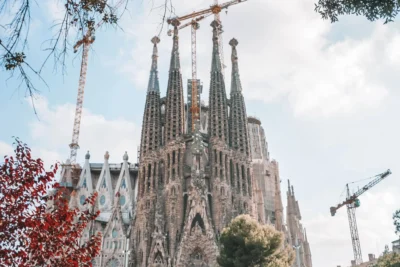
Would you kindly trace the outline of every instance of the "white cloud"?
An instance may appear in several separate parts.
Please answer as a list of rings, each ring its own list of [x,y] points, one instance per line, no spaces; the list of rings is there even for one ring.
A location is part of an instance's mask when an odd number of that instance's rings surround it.
[[[225,26],[224,41],[225,62],[228,67],[226,73],[226,85],[230,88],[230,47],[228,43],[232,37],[236,37],[240,43],[238,47],[242,82],[246,99],[259,100],[266,102],[288,100],[295,116],[302,117],[326,117],[342,115],[378,108],[390,94],[390,90],[396,87],[387,78],[389,72],[395,77],[395,69],[400,69],[400,55],[396,49],[400,40],[399,32],[387,25],[370,24],[373,29],[371,34],[362,39],[353,39],[349,37],[339,42],[332,42],[328,37],[333,26],[327,21],[323,21],[313,9],[314,0],[296,1],[268,1],[254,0],[230,7],[228,15],[222,14],[222,19]],[[121,68],[138,88],[145,89],[147,85],[148,73],[150,66],[151,44],[147,41],[157,32],[160,15],[156,12],[145,12],[146,16],[141,16],[123,25],[128,40],[137,40],[135,46],[124,53],[125,64]],[[198,75],[207,87],[211,60],[211,34],[210,19],[202,22],[197,38],[198,62]],[[190,27],[180,32],[180,50],[184,80],[190,77]],[[166,84],[171,45],[171,38],[164,32],[161,38],[159,57],[160,64],[159,69],[163,76],[162,84]],[[207,6],[206,2],[192,6],[184,1],[174,1],[178,15],[190,12],[201,6]]]
[[[83,109],[81,123],[78,156],[78,162],[82,163],[87,150],[89,150],[91,155],[91,162],[103,162],[103,157],[106,150],[110,152],[110,162],[121,162],[124,152],[127,151],[132,161],[136,161],[137,148],[140,138],[140,128],[131,122],[121,119],[108,120],[101,115],[95,114],[86,109]],[[40,121],[36,120],[30,123],[30,129],[33,141],[32,151],[42,158],[46,164],[52,164],[56,161],[63,162],[69,157],[69,150],[68,146],[71,141],[73,121],[75,112],[75,106],[69,103],[53,107],[49,105],[46,99],[41,98],[35,102]]]

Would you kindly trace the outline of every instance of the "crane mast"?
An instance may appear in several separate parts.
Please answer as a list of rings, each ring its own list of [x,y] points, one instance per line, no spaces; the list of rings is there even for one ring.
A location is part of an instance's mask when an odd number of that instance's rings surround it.
[[[89,50],[91,45],[95,39],[90,30],[88,30],[81,40],[77,41],[73,48],[75,53],[77,52],[80,46],[83,46],[81,66],[80,73],[76,106],[71,144],[69,145],[70,149],[70,156],[69,160],[72,165],[76,165],[77,151],[79,148],[79,143],[80,127],[82,115],[83,103],[88,63]],[[117,10],[125,0],[119,0],[115,6],[114,10]],[[95,30],[99,28],[104,22],[104,20],[99,21],[95,27]]]
[[[353,249],[354,259],[357,265],[362,263],[362,255],[360,242],[359,237],[357,224],[355,211],[360,205],[358,198],[360,196],[374,186],[391,174],[390,168],[386,172],[379,174],[375,176],[376,178],[364,186],[353,194],[350,193],[349,184],[346,184],[346,200],[340,203],[335,207],[331,207],[330,210],[331,215],[334,216],[339,208],[346,206],[347,210],[348,217]]]
[[[199,27],[199,23],[193,19],[192,23],[191,32],[191,38],[192,42],[191,46],[192,50],[192,103],[191,107],[192,119],[192,131],[196,130],[195,129],[195,122],[199,119],[200,109],[197,104],[198,100],[198,96],[197,77],[197,62],[196,41],[196,31]]]
[[[71,164],[76,164],[77,151],[79,148],[79,143],[78,145],[79,140],[80,126],[81,121],[83,104],[85,84],[86,84],[86,77],[88,61],[88,53],[90,45],[93,41],[93,39],[89,37],[84,40],[82,44],[83,46],[82,59],[80,73],[78,90],[74,122],[73,128],[72,141],[70,145],[70,160]]]
[[[194,130],[196,121],[200,118],[200,108],[198,104],[198,95],[197,72],[197,63],[196,32],[199,28],[199,24],[198,22],[213,14],[214,14],[214,19],[220,22],[220,17],[219,13],[224,9],[227,9],[229,6],[244,2],[248,0],[232,0],[219,5],[218,0],[214,0],[214,5],[209,8],[198,11],[196,11],[186,15],[169,19],[167,21],[168,24],[173,24],[173,21],[177,21],[181,22],[188,19],[192,19],[191,21],[182,25],[178,28],[179,30],[188,27],[186,26],[191,26],[191,49],[192,71],[192,101],[190,109],[191,111],[191,119],[192,123],[191,127],[192,131]],[[222,73],[224,76],[224,70],[225,66],[223,57],[222,26],[218,29],[219,43],[219,50],[221,62],[221,67]],[[169,30],[167,35],[172,36],[172,30]]]

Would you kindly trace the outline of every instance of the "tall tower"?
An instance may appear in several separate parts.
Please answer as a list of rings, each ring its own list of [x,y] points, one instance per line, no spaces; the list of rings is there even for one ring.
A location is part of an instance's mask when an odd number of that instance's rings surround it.
[[[228,110],[226,93],[225,84],[222,72],[220,55],[219,50],[218,35],[218,31],[221,27],[220,23],[215,19],[211,24],[213,31],[213,47],[212,58],[211,75],[209,97],[209,133],[210,139],[214,144],[218,141],[227,142],[229,137],[228,136]]]
[[[180,66],[179,47],[179,40],[178,31],[179,21],[175,20],[171,23],[174,27],[173,46],[171,57],[167,92],[165,114],[165,119],[164,142],[166,144],[171,141],[184,134],[184,105],[183,90],[181,70]]]
[[[135,249],[138,266],[147,266],[146,260],[148,256],[150,248],[150,234],[154,227],[153,221],[155,210],[155,197],[157,194],[157,179],[159,172],[157,159],[161,141],[161,121],[160,98],[157,64],[158,53],[157,52],[157,44],[161,40],[157,37],[152,38],[153,48],[152,62],[143,119],[142,130],[139,168],[138,183],[138,201],[136,215],[135,228],[136,232],[133,236],[135,237],[133,244]]]
[[[293,186],[290,186],[290,182],[288,180],[287,205],[287,221],[289,240],[290,245],[297,247],[296,260],[301,266],[312,267],[311,257],[311,253],[309,245],[306,239],[305,231],[300,221],[302,219],[298,202],[295,197],[294,189]]]
[[[246,109],[242,93],[242,89],[239,72],[237,50],[238,41],[236,39],[232,39],[229,43],[232,47],[232,75],[231,84],[230,103],[231,105],[229,121],[230,127],[230,146],[235,150],[246,156],[248,158],[250,158],[249,140],[248,136],[247,125],[247,120]]]
[[[251,157],[249,143],[246,109],[242,92],[242,88],[239,73],[237,52],[236,47],[238,43],[237,39],[232,39],[229,43],[232,48],[232,53],[231,57],[232,61],[232,75],[229,123],[229,143],[232,150],[233,160],[231,169],[234,173],[232,181],[232,189],[235,188],[236,193],[234,199],[234,209],[238,211],[238,213],[248,213],[256,216],[257,210],[253,195],[253,180],[251,168]]]
[[[147,156],[151,152],[157,151],[159,149],[161,142],[161,132],[160,121],[161,117],[160,108],[160,92],[158,75],[157,62],[158,54],[157,45],[161,40],[156,36],[152,38],[153,47],[152,62],[147,92],[144,114],[143,115],[143,120],[141,137],[140,158]]]
[[[219,49],[218,31],[221,26],[218,20],[214,20],[211,24],[213,31],[213,46],[209,98],[209,121],[208,125],[209,141],[209,148],[211,180],[210,180],[212,191],[212,216],[216,230],[220,232],[230,219],[231,215],[231,207],[228,200],[231,198],[229,175],[228,162],[229,162],[230,152],[228,145],[228,108],[227,101],[224,78],[222,71]]]

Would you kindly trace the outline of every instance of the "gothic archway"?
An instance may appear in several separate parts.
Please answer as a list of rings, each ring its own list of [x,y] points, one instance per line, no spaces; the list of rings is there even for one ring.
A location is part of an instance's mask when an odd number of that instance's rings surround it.
[[[154,258],[154,262],[153,266],[156,267],[160,267],[164,266],[164,263],[162,254],[159,250],[155,255]]]
[[[193,219],[191,225],[191,231],[190,229],[191,233],[193,229],[196,225],[197,224],[199,225],[201,229],[203,234],[205,234],[205,225],[203,220],[199,213],[197,213],[195,217]]]

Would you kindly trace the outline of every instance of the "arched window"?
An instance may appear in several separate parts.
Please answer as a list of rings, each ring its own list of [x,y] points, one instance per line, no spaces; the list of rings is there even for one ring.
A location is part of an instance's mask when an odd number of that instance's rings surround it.
[[[114,259],[109,260],[106,265],[106,267],[118,267],[120,263],[119,262],[118,260],[114,258]]]
[[[176,191],[175,187],[172,187],[171,190],[171,196],[176,196]]]
[[[163,263],[163,259],[162,254],[158,251],[155,256],[155,258],[154,263],[157,264],[161,264]]]
[[[244,210],[247,214],[248,211],[248,205],[245,201],[243,204]]]
[[[247,181],[245,171],[245,169],[243,165],[241,166],[242,184],[242,191],[244,196],[248,195],[247,194]]]
[[[226,154],[225,156],[225,171],[226,177],[226,181],[229,185],[228,169],[228,158]]]
[[[231,187],[233,188],[235,187],[234,176],[234,167],[232,159],[230,161],[230,171]]]

